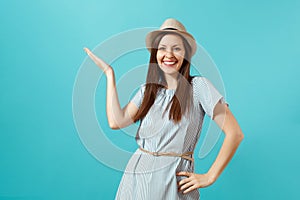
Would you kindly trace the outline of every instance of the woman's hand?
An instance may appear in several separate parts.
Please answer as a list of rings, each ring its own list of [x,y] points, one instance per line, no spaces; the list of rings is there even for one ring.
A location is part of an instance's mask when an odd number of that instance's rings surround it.
[[[112,70],[112,67],[106,63],[101,59],[92,53],[89,49],[85,47],[84,50],[87,54],[94,62],[97,66],[99,66],[101,70],[104,70],[102,71],[106,74],[108,71]]]
[[[188,178],[182,179],[182,180],[178,182],[178,190],[183,192],[185,194],[195,189],[206,187],[214,183],[215,179],[214,181],[213,178],[207,174],[197,174],[189,172],[179,172],[175,174],[179,176],[185,176]]]

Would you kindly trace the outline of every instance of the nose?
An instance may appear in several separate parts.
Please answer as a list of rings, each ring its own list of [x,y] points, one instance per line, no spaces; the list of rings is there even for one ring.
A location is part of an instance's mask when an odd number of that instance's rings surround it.
[[[171,50],[167,50],[165,56],[168,58],[172,58],[174,55],[173,51]]]

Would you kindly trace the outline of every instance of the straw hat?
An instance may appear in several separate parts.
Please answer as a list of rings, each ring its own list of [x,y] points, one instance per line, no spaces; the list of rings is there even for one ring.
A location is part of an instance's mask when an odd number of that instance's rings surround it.
[[[150,52],[151,50],[153,40],[161,33],[164,32],[176,33],[180,35],[187,40],[187,41],[191,48],[191,55],[194,55],[197,49],[197,46],[194,37],[186,31],[184,25],[177,20],[172,18],[168,18],[170,19],[165,20],[163,24],[161,26],[159,30],[153,31],[147,34],[146,39],[146,46]]]

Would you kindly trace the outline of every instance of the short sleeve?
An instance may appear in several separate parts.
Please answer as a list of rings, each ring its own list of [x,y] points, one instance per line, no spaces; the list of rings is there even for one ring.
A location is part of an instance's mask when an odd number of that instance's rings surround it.
[[[195,97],[196,101],[201,104],[202,107],[206,114],[212,119],[213,117],[213,112],[215,107],[218,102],[229,105],[226,101],[222,95],[207,78],[203,77],[195,77],[193,80],[194,89]]]
[[[132,102],[139,108],[140,108],[143,98],[145,89],[145,85],[141,85],[136,93],[130,101],[131,102]]]

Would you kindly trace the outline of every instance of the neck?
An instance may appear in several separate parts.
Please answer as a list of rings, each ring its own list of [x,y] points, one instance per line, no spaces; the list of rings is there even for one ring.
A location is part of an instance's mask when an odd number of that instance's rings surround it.
[[[176,75],[178,74],[173,75],[165,74],[165,78],[167,83],[168,89],[176,89],[177,87],[177,79]]]

